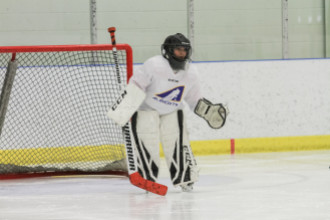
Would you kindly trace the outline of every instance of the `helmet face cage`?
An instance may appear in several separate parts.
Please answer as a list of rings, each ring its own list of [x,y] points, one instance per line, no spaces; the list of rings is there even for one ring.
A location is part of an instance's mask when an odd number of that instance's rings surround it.
[[[162,51],[163,55],[167,55],[166,56],[165,58],[169,58],[169,56],[173,58],[174,59],[176,59],[181,60],[175,56],[174,53],[174,49],[179,47],[183,47],[186,52],[186,56],[185,56],[184,60],[186,60],[190,59],[191,53],[191,47],[190,45],[174,44],[163,44],[162,47]]]
[[[185,69],[185,65],[188,60],[189,60],[192,53],[190,42],[185,36],[179,33],[176,33],[178,34],[168,36],[165,40],[164,43],[161,48],[162,54],[170,63],[171,67],[174,69]],[[174,54],[174,49],[179,47],[183,47],[186,51],[186,55],[184,59],[177,58]]]

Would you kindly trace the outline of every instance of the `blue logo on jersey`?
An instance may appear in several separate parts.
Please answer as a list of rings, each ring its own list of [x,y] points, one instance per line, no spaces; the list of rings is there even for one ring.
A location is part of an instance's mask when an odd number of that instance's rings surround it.
[[[164,101],[173,102],[180,102],[182,98],[185,87],[183,86],[180,86],[176,87],[167,91],[157,94],[155,95],[160,98]]]

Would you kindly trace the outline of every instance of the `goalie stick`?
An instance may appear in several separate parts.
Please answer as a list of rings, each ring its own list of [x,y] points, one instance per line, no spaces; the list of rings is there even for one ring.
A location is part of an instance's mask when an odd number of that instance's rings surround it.
[[[167,186],[145,179],[138,173],[135,154],[130,131],[130,122],[128,122],[122,127],[122,131],[124,136],[126,152],[126,157],[127,161],[129,178],[131,183],[136,186],[145,190],[162,196],[166,195],[167,191]],[[116,27],[109,27],[108,31],[111,37],[111,42],[113,46],[113,55],[115,63],[115,67],[117,76],[117,81],[119,85],[119,89],[121,90],[122,81],[121,79],[118,60],[115,35]]]

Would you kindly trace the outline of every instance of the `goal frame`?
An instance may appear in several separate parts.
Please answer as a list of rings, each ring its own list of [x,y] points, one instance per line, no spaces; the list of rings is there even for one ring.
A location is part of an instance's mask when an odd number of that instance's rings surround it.
[[[113,51],[114,46],[109,44],[101,44],[89,45],[48,45],[26,46],[0,46],[0,53],[6,53],[12,55],[11,61],[14,61],[17,53],[23,53],[36,52],[34,53],[43,52],[58,52],[81,51]],[[111,171],[93,172],[76,171],[60,172],[55,171],[53,172],[27,173],[0,174],[0,180],[4,180],[24,178],[59,176],[84,175],[111,175],[128,176],[128,171],[113,171],[109,170]],[[133,73],[133,52],[131,46],[127,44],[117,44],[116,46],[117,50],[122,50],[126,51],[126,62],[127,80],[127,84]]]
[[[49,45],[27,46],[8,46],[0,47],[0,53],[11,53],[12,55],[12,60],[15,60],[16,53],[39,52],[54,52],[77,51],[92,51],[109,50],[113,50],[114,46],[113,45],[105,44],[89,45],[85,45],[81,44],[83,45]],[[118,50],[125,50],[126,52],[127,75],[127,82],[128,82],[133,73],[133,52],[131,46],[127,44],[117,44],[116,46]]]

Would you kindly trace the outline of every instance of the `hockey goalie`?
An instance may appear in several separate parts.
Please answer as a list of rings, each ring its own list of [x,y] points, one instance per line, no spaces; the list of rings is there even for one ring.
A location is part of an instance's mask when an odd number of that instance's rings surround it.
[[[156,182],[159,172],[160,159],[159,144],[161,142],[170,174],[171,180],[174,186],[180,186],[184,192],[192,190],[195,182],[198,181],[198,167],[190,146],[183,107],[184,100],[196,114],[206,120],[211,128],[218,129],[224,126],[227,115],[227,109],[221,104],[213,104],[202,96],[200,87],[197,76],[197,69],[190,62],[192,50],[190,42],[184,35],[178,33],[167,37],[161,47],[161,54],[150,58],[143,65],[131,78],[127,87],[118,103],[109,110],[108,116],[121,126],[123,126],[131,119],[131,132],[134,141],[137,160],[138,171],[143,178]]]

